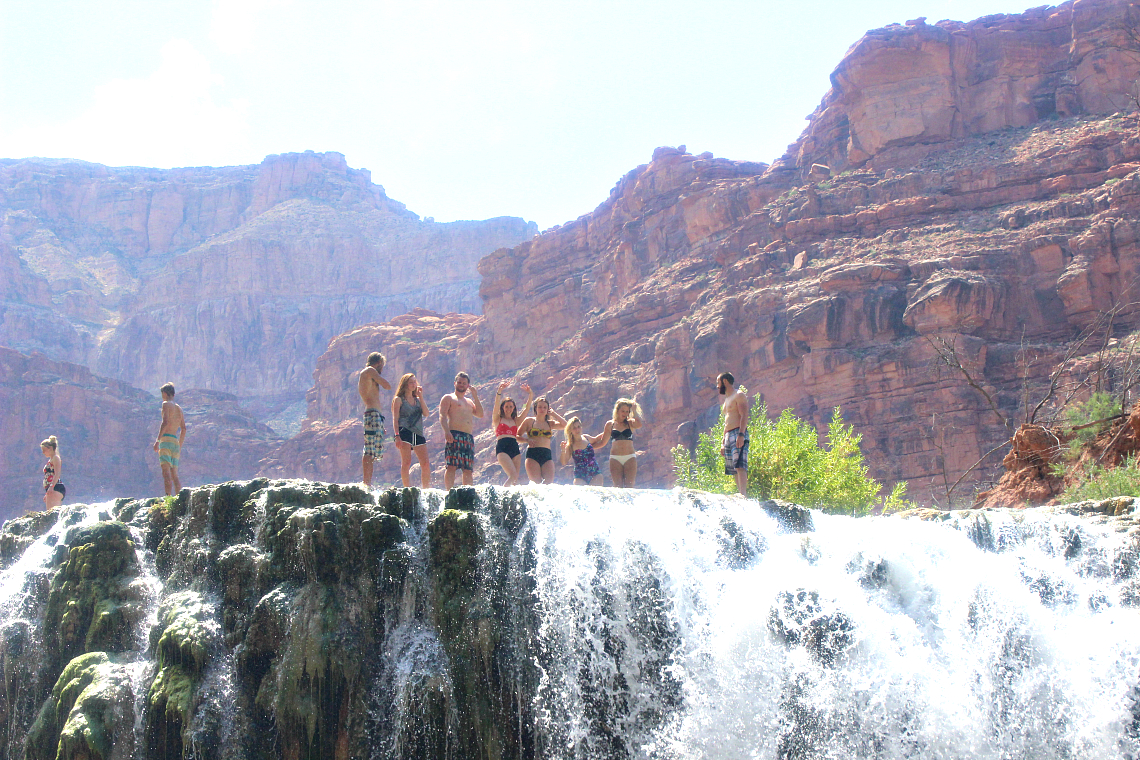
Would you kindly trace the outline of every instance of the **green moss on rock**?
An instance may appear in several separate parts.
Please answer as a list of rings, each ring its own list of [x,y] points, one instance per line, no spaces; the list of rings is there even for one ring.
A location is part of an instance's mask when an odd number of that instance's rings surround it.
[[[107,760],[118,743],[130,742],[133,725],[133,698],[129,671],[116,658],[103,652],[90,652],[73,659],[63,670],[29,734],[26,743],[26,760]]]
[[[66,557],[52,580],[43,624],[49,682],[60,672],[63,664],[88,651],[122,652],[132,648],[135,628],[142,610],[138,590],[131,585],[138,573],[135,548],[126,525],[116,521],[108,521],[73,530],[67,537]]]

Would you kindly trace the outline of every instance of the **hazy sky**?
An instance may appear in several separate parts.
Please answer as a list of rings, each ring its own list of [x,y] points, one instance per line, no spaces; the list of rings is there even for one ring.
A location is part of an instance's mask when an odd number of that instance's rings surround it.
[[[655,146],[686,144],[690,152],[771,162],[796,138],[828,87],[828,76],[845,52],[866,30],[916,17],[965,19],[1026,8],[1027,0],[885,0],[873,4],[834,0],[708,0],[440,1],[226,0],[215,2],[0,0],[0,157],[67,157],[114,165],[167,166],[257,164],[267,153],[338,150],[413,211],[442,221],[512,215],[535,221],[544,229],[595,209],[623,173],[648,161]]]

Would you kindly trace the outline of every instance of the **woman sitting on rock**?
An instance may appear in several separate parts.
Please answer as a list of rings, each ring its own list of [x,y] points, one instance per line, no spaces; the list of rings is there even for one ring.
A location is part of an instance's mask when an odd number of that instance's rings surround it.
[[[562,429],[567,425],[565,419],[551,408],[545,396],[537,399],[533,404],[532,410],[534,415],[523,420],[518,429],[518,438],[528,442],[525,466],[527,475],[531,482],[549,484],[553,483],[555,469],[551,449],[552,438],[555,430]]]
[[[627,398],[619,398],[615,404],[611,419],[606,426],[606,432],[610,433],[612,443],[609,464],[614,487],[635,488],[637,469],[637,463],[633,438],[633,431],[642,427],[642,410],[635,400]]]
[[[51,509],[62,504],[66,494],[66,487],[60,482],[62,470],[61,460],[57,437],[52,435],[41,443],[41,451],[48,460],[43,469],[44,504],[46,509]]]
[[[499,384],[496,394],[492,422],[497,441],[496,446],[496,458],[507,477],[505,485],[509,486],[518,484],[523,465],[522,456],[517,437],[520,422],[517,405],[511,397],[502,398],[502,395],[508,384],[505,380]],[[520,386],[527,394],[527,400],[524,409],[529,407],[534,399],[533,392],[527,383]]]
[[[608,423],[602,434],[595,436],[583,434],[581,419],[575,415],[566,422],[566,439],[560,445],[560,460],[563,465],[574,464],[574,484],[602,486],[602,478],[593,447],[604,447],[609,440],[611,427]]]
[[[396,423],[395,443],[401,458],[401,479],[404,487],[410,487],[411,454],[415,451],[421,470],[421,484],[423,488],[429,488],[431,479],[431,472],[422,419],[430,414],[424,395],[424,391],[413,373],[406,373],[401,378],[391,405],[391,417]]]

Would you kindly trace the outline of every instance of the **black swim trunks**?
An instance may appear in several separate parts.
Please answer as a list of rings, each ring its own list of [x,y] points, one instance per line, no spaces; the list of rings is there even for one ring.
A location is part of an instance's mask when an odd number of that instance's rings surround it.
[[[419,446],[426,445],[426,439],[422,436],[406,428],[399,428],[398,435],[399,440],[403,441],[414,447]]]
[[[552,461],[552,454],[550,449],[546,448],[529,446],[525,458],[533,460],[541,466],[548,462]]]
[[[496,455],[503,453],[507,454],[511,459],[520,455],[521,451],[517,440],[512,437],[502,437],[497,440],[496,449]]]
[[[473,471],[474,453],[474,438],[472,434],[460,431],[451,430],[453,441],[446,444],[445,449],[445,466],[461,470]]]

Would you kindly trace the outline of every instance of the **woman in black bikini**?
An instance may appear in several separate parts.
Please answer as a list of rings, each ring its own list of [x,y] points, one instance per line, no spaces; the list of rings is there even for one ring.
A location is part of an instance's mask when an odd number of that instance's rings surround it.
[[[637,464],[632,432],[642,426],[642,415],[641,408],[635,400],[627,398],[619,398],[615,404],[611,419],[606,426],[610,433],[612,443],[609,463],[613,487],[635,488]]]
[[[518,438],[528,443],[525,466],[527,474],[531,482],[549,484],[553,483],[555,467],[551,450],[552,438],[555,430],[563,429],[566,424],[565,419],[551,408],[547,399],[544,395],[535,401],[532,408],[534,416],[528,417],[519,425]]]
[[[496,458],[507,477],[505,485],[509,486],[518,484],[522,466],[522,457],[517,436],[520,422],[515,401],[509,397],[503,399],[502,394],[509,384],[504,380],[498,385],[492,417],[492,422],[497,440],[496,447]],[[529,385],[524,383],[519,387],[528,393],[525,408],[530,406],[534,399],[533,392]]]
[[[57,437],[52,435],[41,443],[41,451],[48,460],[43,469],[44,504],[46,509],[51,509],[58,506],[62,503],[66,493],[66,488],[60,481],[62,470],[61,460]]]
[[[430,414],[424,396],[424,392],[413,373],[406,373],[401,378],[391,405],[392,420],[396,423],[395,443],[401,457],[401,479],[405,488],[410,486],[411,455],[414,451],[419,461],[422,488],[429,488],[431,479],[431,472],[422,420]]]

